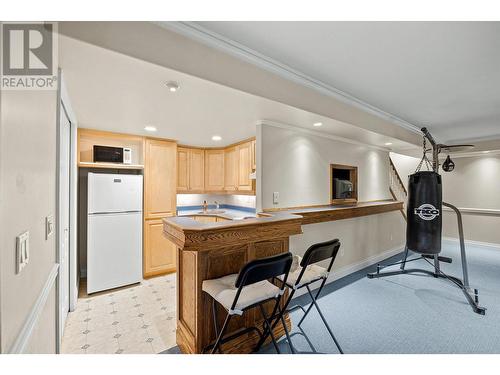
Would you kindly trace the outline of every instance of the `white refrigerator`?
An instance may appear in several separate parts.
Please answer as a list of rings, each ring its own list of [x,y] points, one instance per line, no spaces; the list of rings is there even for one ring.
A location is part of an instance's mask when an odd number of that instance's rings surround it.
[[[142,227],[143,175],[92,173],[88,173],[88,199],[87,242],[87,294],[140,282],[142,278]]]

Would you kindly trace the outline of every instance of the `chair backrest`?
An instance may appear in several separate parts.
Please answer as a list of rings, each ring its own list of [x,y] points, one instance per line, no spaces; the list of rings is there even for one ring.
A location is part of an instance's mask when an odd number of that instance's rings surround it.
[[[331,266],[336,257],[341,244],[337,238],[332,240],[315,244],[309,247],[305,253],[300,264],[301,267],[304,268],[311,264],[319,262],[331,258],[330,267],[329,265],[328,271],[330,271]]]
[[[257,259],[249,262],[242,267],[238,275],[235,285],[238,288],[285,274],[287,276],[292,263],[292,254],[288,252],[274,256]]]

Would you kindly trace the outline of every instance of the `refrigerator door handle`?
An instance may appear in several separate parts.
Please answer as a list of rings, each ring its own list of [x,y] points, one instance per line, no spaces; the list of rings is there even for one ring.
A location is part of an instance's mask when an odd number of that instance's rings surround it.
[[[110,215],[123,214],[138,213],[142,213],[142,211],[131,210],[133,211],[117,211],[99,212],[88,213],[89,216],[96,215]]]

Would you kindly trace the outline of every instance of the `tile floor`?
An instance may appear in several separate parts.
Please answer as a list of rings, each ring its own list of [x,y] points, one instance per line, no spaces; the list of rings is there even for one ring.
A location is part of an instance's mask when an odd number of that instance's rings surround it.
[[[135,354],[152,354],[161,352],[176,345],[175,339],[176,319],[176,281],[175,274],[145,280],[139,284],[132,286],[87,296],[85,292],[85,284],[81,285],[80,296],[75,311],[69,313],[66,323],[61,350],[62,354],[118,354],[122,353]]]

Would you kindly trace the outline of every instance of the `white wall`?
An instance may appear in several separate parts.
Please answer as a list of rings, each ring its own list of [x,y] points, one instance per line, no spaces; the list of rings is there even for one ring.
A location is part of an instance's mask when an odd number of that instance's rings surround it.
[[[293,129],[281,128],[268,125],[262,125],[262,134],[258,133],[262,144],[261,177],[263,183],[259,194],[263,208],[290,207],[308,205],[330,204],[330,163],[358,166],[358,201],[365,201],[391,198],[388,188],[388,173],[389,163],[388,152],[371,148],[367,146],[347,143],[317,136]],[[273,192],[279,192],[280,199],[279,204],[273,204]]]
[[[257,133],[257,169],[262,171],[258,175],[259,195],[263,208],[329,204],[330,178],[329,163],[353,165],[358,167],[358,179],[359,201],[390,199],[388,180],[389,166],[389,156],[387,152],[360,145],[348,143],[321,137],[291,128],[281,128],[262,124]],[[311,244],[339,237],[342,244],[340,253],[333,269],[338,271],[332,276],[341,276],[395,254],[402,250],[404,245],[405,231],[404,219],[399,211],[389,213],[302,226],[303,234],[292,236],[290,240],[290,250],[296,254],[302,254]],[[280,195],[279,205],[273,205],[272,194],[276,190]]]
[[[500,155],[481,154],[480,156],[452,158],[456,166],[453,172],[442,172],[443,188],[443,200],[460,208],[500,209]],[[466,240],[500,244],[500,216],[481,214],[463,213],[464,231]],[[420,160],[412,157],[391,153],[391,157],[401,177],[406,184],[405,176],[414,172]],[[443,236],[448,237],[458,237],[456,214],[444,210],[443,219]]]
[[[1,91],[0,153],[0,223],[0,352],[9,352],[24,326],[40,295],[56,262],[56,233],[45,239],[45,216],[52,215],[55,220],[56,208],[56,129],[57,95],[56,91]],[[50,286],[47,300],[42,308],[32,335],[28,338],[27,351],[52,353],[56,351],[56,326],[55,283]],[[15,247],[15,237],[26,230],[30,231],[30,258],[29,263],[20,274],[16,274]]]

